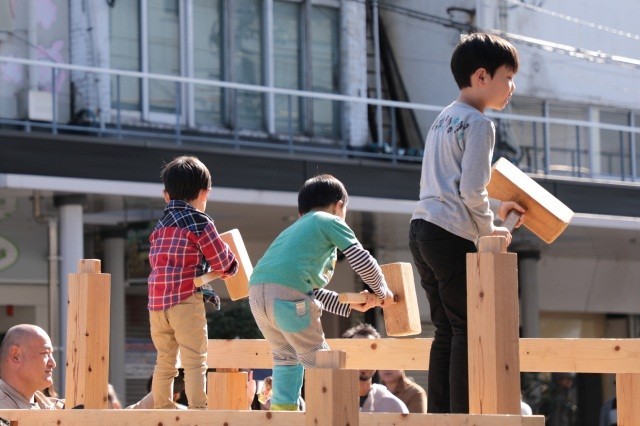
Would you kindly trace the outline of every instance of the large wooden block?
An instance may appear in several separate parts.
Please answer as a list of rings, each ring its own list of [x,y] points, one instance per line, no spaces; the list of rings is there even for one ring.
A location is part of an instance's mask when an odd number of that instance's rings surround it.
[[[413,274],[413,269],[411,263],[401,262],[380,265],[388,285],[391,291],[398,296],[398,300],[395,304],[385,305],[383,309],[385,326],[387,335],[392,336],[404,336],[420,334],[422,330]]]
[[[224,233],[220,234],[220,238],[229,245],[230,249],[235,256],[238,262],[238,270],[236,274],[224,280],[231,300],[236,300],[248,297],[248,283],[253,270],[253,267],[241,235],[238,229],[233,229]],[[194,283],[197,287],[221,277],[218,272],[210,272],[194,279]]]
[[[640,374],[634,373],[618,373],[616,377],[617,416],[617,426],[623,426],[640,425],[640,410],[638,402],[640,399]]]
[[[478,246],[479,252],[467,254],[468,339],[469,391],[469,409],[471,414],[520,414],[519,319],[518,308],[517,254],[496,251],[497,247],[506,247],[506,243],[492,242],[505,237],[482,237]]]
[[[65,408],[72,408],[81,404],[88,409],[108,408],[109,341],[110,325],[110,274],[100,273],[100,259],[83,259],[78,262],[78,273],[71,273],[68,277],[68,311],[66,361]]]
[[[553,242],[567,227],[573,216],[573,211],[518,168],[504,158],[500,158],[493,166],[490,181],[487,187],[488,193],[490,197],[504,201],[514,201],[524,207],[526,211],[524,226],[547,243]]]
[[[359,392],[358,371],[340,369],[346,358],[345,354],[335,356],[323,353],[328,351],[320,351],[317,355],[318,361],[327,368],[313,368],[305,370],[305,401],[306,405],[305,422],[306,426],[357,426],[359,422]]]
[[[207,378],[207,407],[211,410],[246,410],[250,409],[250,402],[247,397],[248,373],[232,369],[229,371],[219,371],[208,373]]]

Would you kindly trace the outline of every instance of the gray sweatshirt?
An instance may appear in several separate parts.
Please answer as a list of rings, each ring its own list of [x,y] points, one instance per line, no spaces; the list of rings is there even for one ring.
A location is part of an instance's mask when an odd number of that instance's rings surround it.
[[[426,138],[420,185],[420,197],[411,219],[423,219],[441,227],[456,235],[474,242],[481,236],[491,235],[496,228],[493,224],[494,212],[499,206],[499,200],[491,200],[491,206],[486,187],[491,175],[491,162],[495,138],[495,128],[493,122],[476,108],[456,100],[442,111],[431,127]]]

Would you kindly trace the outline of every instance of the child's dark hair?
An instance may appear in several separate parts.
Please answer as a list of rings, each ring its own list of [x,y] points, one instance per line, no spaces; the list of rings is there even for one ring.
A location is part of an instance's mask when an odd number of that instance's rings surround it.
[[[503,38],[493,35],[485,33],[474,33],[461,36],[461,40],[453,52],[451,60],[451,69],[455,80],[459,88],[462,89],[471,85],[470,78],[478,69],[484,68],[492,78],[496,70],[503,65],[509,68],[514,72],[518,72],[519,62],[519,56],[514,46]]]
[[[348,195],[344,186],[338,179],[331,175],[327,174],[322,174],[309,179],[304,183],[298,194],[298,208],[300,216],[314,209],[327,207],[332,204],[342,200],[346,204],[348,200]]]
[[[195,200],[198,196],[201,190],[205,190],[211,188],[211,176],[209,171],[205,165],[196,157],[192,156],[180,156],[175,158],[164,166],[161,172],[161,177],[164,183],[164,186],[171,200],[179,200],[188,201]]]

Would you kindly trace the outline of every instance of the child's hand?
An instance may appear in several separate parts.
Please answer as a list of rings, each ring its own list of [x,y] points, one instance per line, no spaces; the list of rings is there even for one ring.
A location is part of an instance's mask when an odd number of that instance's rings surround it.
[[[519,227],[524,223],[525,213],[525,209],[514,201],[502,201],[498,210],[498,216],[503,222],[511,210],[516,210],[521,213],[520,219],[518,221],[515,226],[515,229]]]
[[[361,312],[365,312],[370,309],[378,305],[378,298],[375,294],[370,292],[364,289],[360,294],[365,294],[367,297],[366,302],[362,304],[351,304],[351,309]]]
[[[379,305],[383,306],[388,303],[393,303],[394,301],[394,295],[391,291],[391,290],[387,288],[387,291],[385,295],[384,299],[381,300],[381,304]]]
[[[508,229],[504,227],[496,227],[493,233],[491,234],[494,236],[502,236],[506,237],[507,241],[507,246],[511,244],[512,236]]]

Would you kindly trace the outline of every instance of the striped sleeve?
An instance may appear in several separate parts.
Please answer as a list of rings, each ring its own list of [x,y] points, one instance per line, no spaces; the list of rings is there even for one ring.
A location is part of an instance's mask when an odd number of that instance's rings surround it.
[[[373,291],[382,300],[385,296],[388,288],[383,274],[377,262],[366,249],[364,249],[360,243],[355,243],[342,252],[347,259],[352,268]]]
[[[349,304],[339,302],[338,297],[338,293],[329,290],[323,289],[314,289],[314,297],[321,302],[323,306],[323,310],[345,317],[348,317],[351,312],[351,308]]]

